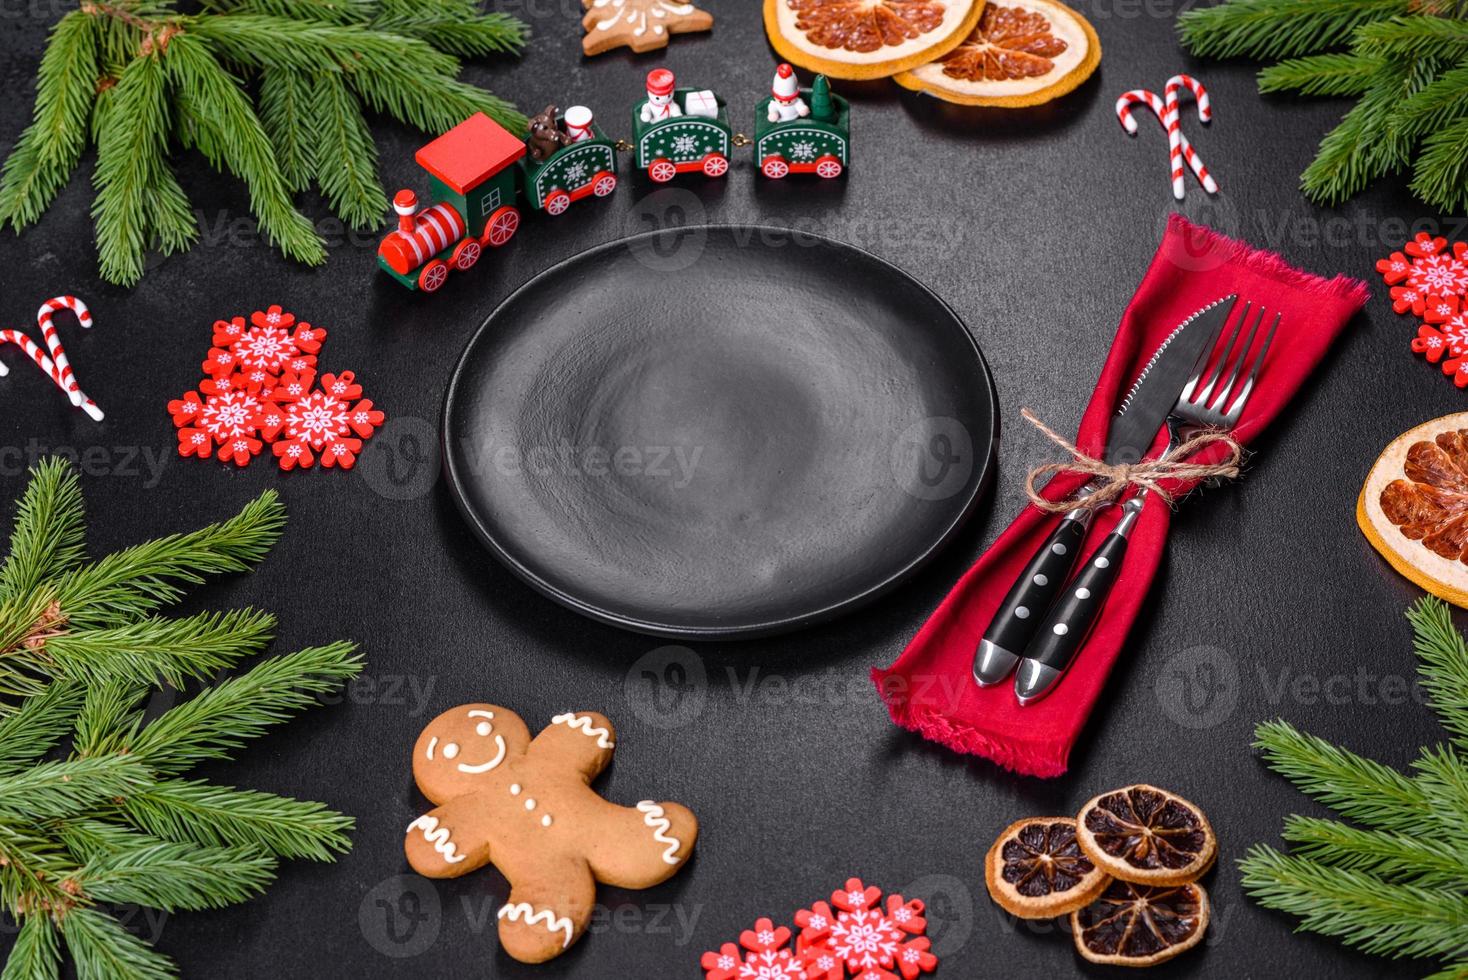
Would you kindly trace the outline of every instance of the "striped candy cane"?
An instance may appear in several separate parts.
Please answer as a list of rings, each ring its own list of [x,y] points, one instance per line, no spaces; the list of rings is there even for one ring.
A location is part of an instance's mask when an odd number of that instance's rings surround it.
[[[1185,87],[1194,95],[1199,121],[1206,125],[1212,118],[1211,103],[1205,85],[1188,74],[1178,74],[1169,79],[1165,87],[1166,105],[1175,123],[1179,123],[1180,109],[1180,90]],[[1217,194],[1219,187],[1186,138],[1182,137],[1182,150],[1186,160],[1207,193]]]
[[[38,309],[37,318],[45,342],[54,361],[57,382],[63,389],[74,406],[81,406],[84,394],[79,387],[52,320],[56,311],[63,308],[72,310],[83,327],[90,328],[93,321],[88,308],[85,303],[73,296],[63,295],[46,300]]]
[[[1185,192],[1183,164],[1187,162],[1209,193],[1216,193],[1218,187],[1180,128],[1178,107],[1175,103],[1170,106],[1163,98],[1148,90],[1137,89],[1126,92],[1117,100],[1116,109],[1119,120],[1129,135],[1137,134],[1137,124],[1131,112],[1131,105],[1138,103],[1145,104],[1151,109],[1168,134],[1173,193],[1176,199],[1183,200]]]
[[[30,337],[18,330],[0,330],[0,344],[13,343],[20,347],[44,373],[66,392],[66,388],[61,372],[56,364]],[[82,394],[78,404],[90,417],[99,422],[103,420],[105,414],[91,399]],[[9,374],[8,369],[0,363],[0,377]]]

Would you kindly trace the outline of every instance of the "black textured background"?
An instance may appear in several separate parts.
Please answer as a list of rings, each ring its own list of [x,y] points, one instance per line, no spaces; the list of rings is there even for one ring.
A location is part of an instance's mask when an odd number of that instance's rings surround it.
[[[746,155],[722,183],[690,178],[659,194],[630,179],[610,202],[577,204],[562,220],[533,218],[514,244],[432,299],[408,294],[374,269],[375,232],[338,244],[321,270],[293,268],[255,237],[242,187],[187,158],[180,176],[200,208],[206,242],[161,263],[132,291],[97,281],[83,173],[36,229],[0,240],[0,325],[26,327],[41,299],[70,290],[93,305],[96,329],[61,328],[81,381],[109,415],[96,426],[12,351],[0,390],[0,498],[20,492],[22,457],[50,448],[83,453],[94,553],[227,516],[264,488],[278,488],[291,510],[287,535],[256,574],[201,588],[187,609],[255,604],[280,613],[280,650],[347,636],[361,641],[370,666],[342,703],[305,714],[211,774],[232,783],[320,799],[358,817],[354,851],[334,865],[288,864],[266,898],[224,911],[132,920],[191,976],[696,977],[698,957],[766,914],[783,920],[851,875],[930,901],[942,976],[1048,976],[1085,967],[1053,925],[1016,923],[987,900],[979,863],[995,832],[1022,814],[1070,813],[1097,791],[1141,779],[1177,789],[1206,808],[1220,834],[1223,858],[1208,882],[1217,907],[1207,945],[1158,972],[1176,976],[1389,976],[1404,966],[1347,952],[1247,902],[1232,863],[1253,842],[1275,840],[1284,814],[1313,807],[1258,762],[1248,746],[1254,722],[1277,715],[1397,765],[1442,734],[1425,706],[1400,693],[1415,667],[1401,611],[1418,593],[1374,555],[1354,527],[1353,502],[1371,459],[1400,430],[1463,406],[1463,395],[1406,348],[1413,324],[1392,314],[1382,288],[1287,420],[1265,438],[1245,480],[1182,507],[1164,575],[1064,779],[1024,780],[896,730],[864,678],[871,665],[891,663],[948,586],[1017,510],[1024,467],[1046,451],[1017,415],[1023,405],[1064,428],[1077,419],[1120,314],[1154,249],[1170,209],[1164,136],[1149,120],[1131,141],[1112,116],[1117,93],[1193,69],[1212,87],[1218,116],[1210,131],[1185,123],[1225,191],[1209,201],[1192,184],[1183,212],[1319,272],[1364,276],[1420,222],[1463,233],[1388,181],[1338,211],[1314,208],[1296,192],[1297,178],[1344,104],[1260,99],[1248,64],[1191,63],[1174,42],[1173,19],[1189,0],[1081,0],[1106,48],[1098,76],[1051,108],[1007,115],[955,113],[887,86],[837,88],[854,99],[855,167],[841,185],[758,181]],[[438,478],[434,444],[443,387],[462,343],[503,296],[543,267],[585,248],[669,221],[792,225],[864,246],[924,279],[968,320],[996,375],[1005,428],[996,490],[961,541],[918,579],[870,609],[828,626],[773,641],[702,646],[690,653],[578,618],[532,592],[475,545]],[[410,782],[407,753],[420,727],[439,709],[481,698],[515,708],[534,729],[565,708],[602,709],[621,729],[616,763],[599,787],[622,803],[653,795],[690,804],[704,824],[695,860],[670,883],[642,894],[603,889],[595,933],[550,966],[524,967],[498,953],[492,920],[506,886],[493,870],[437,885],[403,875],[402,828],[426,806]],[[212,320],[275,302],[331,330],[322,366],[354,369],[393,420],[355,471],[282,475],[262,460],[245,470],[175,457],[165,402],[196,384]],[[657,56],[580,58],[575,0],[515,0],[536,34],[523,61],[471,66],[466,75],[531,108],[585,101],[615,133]],[[743,128],[774,67],[753,1],[713,0],[714,34],[676,39],[665,60],[686,83],[717,86]],[[25,124],[40,46],[62,0],[4,0],[0,138],[11,141]],[[410,157],[421,136],[386,123],[377,129],[387,186],[425,186]]]

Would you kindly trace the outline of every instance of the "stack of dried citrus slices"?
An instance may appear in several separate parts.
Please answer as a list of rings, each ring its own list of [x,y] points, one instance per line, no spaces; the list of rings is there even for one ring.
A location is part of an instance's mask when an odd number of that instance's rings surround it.
[[[1018,918],[1039,919],[1069,914],[1074,942],[1081,956],[1094,963],[1146,967],[1172,958],[1201,942],[1209,921],[1209,898],[1197,879],[1212,867],[1217,855],[1216,837],[1201,809],[1179,796],[1142,783],[1099,795],[1088,802],[1077,817],[1039,817],[1017,821],[1005,829],[988,852],[985,864],[986,885],[995,902]]]
[[[902,86],[960,104],[1012,108],[1043,104],[1074,90],[1095,71],[1102,54],[1095,30],[1079,13],[1054,0],[788,0],[765,0],[765,25],[773,47],[789,62],[837,79],[894,78]]]

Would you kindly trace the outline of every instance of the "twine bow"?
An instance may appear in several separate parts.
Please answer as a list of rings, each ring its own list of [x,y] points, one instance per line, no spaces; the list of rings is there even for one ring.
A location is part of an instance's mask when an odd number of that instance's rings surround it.
[[[1187,439],[1165,458],[1131,463],[1111,464],[1087,455],[1024,408],[1020,414],[1054,443],[1072,456],[1071,462],[1045,464],[1028,471],[1025,490],[1030,502],[1045,513],[1064,513],[1082,507],[1093,510],[1116,502],[1133,486],[1156,494],[1171,505],[1175,497],[1162,486],[1163,481],[1192,481],[1215,477],[1236,478],[1240,473],[1245,450],[1229,432],[1216,429],[1203,430]],[[1098,488],[1076,499],[1050,501],[1041,496],[1036,485],[1041,479],[1060,472],[1078,472],[1090,476]],[[1202,464],[1186,462],[1192,455],[1216,443],[1228,447],[1228,456],[1215,463]]]

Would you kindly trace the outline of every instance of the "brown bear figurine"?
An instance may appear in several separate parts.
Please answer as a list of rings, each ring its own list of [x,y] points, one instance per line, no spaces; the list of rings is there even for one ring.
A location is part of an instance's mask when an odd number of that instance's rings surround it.
[[[559,128],[557,121],[560,109],[553,103],[529,120],[527,144],[531,158],[536,162],[544,162],[562,147],[570,144],[572,139]]]
[[[611,721],[594,711],[559,714],[532,740],[523,719],[510,710],[491,704],[468,704],[444,712],[425,726],[413,749],[413,774],[420,791],[437,806],[409,825],[404,849],[414,871],[432,878],[457,877],[493,863],[511,884],[508,900],[498,911],[498,930],[502,949],[519,961],[536,964],[558,956],[584,933],[593,910],[596,882],[627,889],[651,888],[675,874],[692,853],[699,827],[693,813],[677,803],[645,801],[626,808],[605,800],[589,786],[611,761],[615,737]]]

